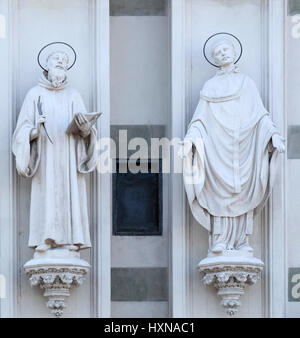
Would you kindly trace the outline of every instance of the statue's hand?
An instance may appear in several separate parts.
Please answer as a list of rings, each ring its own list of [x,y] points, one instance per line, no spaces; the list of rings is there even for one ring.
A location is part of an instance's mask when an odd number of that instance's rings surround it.
[[[90,135],[92,125],[91,124],[82,113],[78,113],[76,117],[76,122],[78,127],[81,132],[81,135],[84,137],[88,137],[86,136]]]
[[[46,119],[45,115],[39,115],[37,121],[36,128],[32,129],[31,132],[30,137],[31,141],[35,139],[40,135],[41,127],[46,121]]]
[[[272,141],[273,147],[279,151],[281,153],[285,152],[285,146],[283,137],[278,134],[274,134],[272,137]]]

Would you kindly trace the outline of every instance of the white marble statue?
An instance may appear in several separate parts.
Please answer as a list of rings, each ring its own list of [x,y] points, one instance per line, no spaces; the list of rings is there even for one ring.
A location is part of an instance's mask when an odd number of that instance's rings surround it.
[[[16,166],[19,174],[32,180],[30,212],[30,224],[29,247],[35,248],[37,252],[44,252],[51,248],[62,247],[74,251],[90,247],[91,245],[89,230],[87,197],[85,175],[96,168],[96,130],[83,115],[86,111],[82,98],[78,91],[68,86],[67,73],[69,62],[69,55],[64,52],[58,51],[51,53],[46,60],[46,69],[36,86],[29,91],[24,101],[13,137],[12,149],[16,159]],[[67,134],[66,130],[76,113],[80,113],[76,119],[79,130],[78,134]]]
[[[188,129],[184,144],[184,181],[188,199],[194,218],[210,232],[210,252],[217,254],[221,253],[225,250],[243,250],[247,252],[253,251],[249,243],[249,237],[253,231],[253,215],[260,211],[269,195],[274,178],[277,164],[278,153],[285,150],[283,139],[276,128],[262,102],[261,98],[254,82],[250,77],[240,72],[234,61],[236,57],[235,47],[231,41],[226,39],[221,39],[214,44],[211,49],[211,57],[219,67],[217,74],[206,82],[200,94],[200,100]]]

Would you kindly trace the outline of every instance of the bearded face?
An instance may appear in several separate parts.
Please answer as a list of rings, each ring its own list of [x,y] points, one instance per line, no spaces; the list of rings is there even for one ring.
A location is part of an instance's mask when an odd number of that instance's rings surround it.
[[[56,88],[60,87],[63,82],[65,81],[68,68],[69,59],[67,55],[68,54],[66,54],[62,52],[55,52],[49,56],[47,61],[48,75],[48,79],[52,84],[55,88]]]
[[[214,48],[212,55],[214,59],[216,64],[222,67],[229,65],[234,63],[235,57],[235,51],[232,45],[225,42],[218,45]]]

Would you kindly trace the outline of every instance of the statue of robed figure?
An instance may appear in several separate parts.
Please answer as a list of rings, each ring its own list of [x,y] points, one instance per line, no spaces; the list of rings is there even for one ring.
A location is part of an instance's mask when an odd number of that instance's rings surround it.
[[[68,85],[67,72],[74,64],[76,60],[76,54],[73,48],[65,44],[51,44],[42,50],[45,56],[44,71],[37,86],[33,87],[27,94],[22,107],[14,134],[12,147],[16,160],[16,167],[19,174],[32,179],[30,213],[29,247],[41,252],[58,247],[67,247],[74,251],[90,247],[91,245],[89,230],[87,197],[85,176],[96,168],[96,147],[97,133],[96,129],[85,116],[86,109],[81,96],[79,92]],[[66,131],[73,119],[77,122],[77,133],[67,133]],[[43,58],[40,52],[39,61]]]
[[[238,58],[237,47],[242,53],[241,44],[236,44],[229,34],[222,36],[216,35],[205,48],[205,52],[209,47],[211,55],[206,59],[219,68],[215,76],[206,82],[200,94],[200,100],[190,124],[185,138],[183,150],[184,166],[184,182],[188,200],[193,216],[210,234],[209,251],[215,254],[219,254],[226,250],[243,250],[247,252],[254,251],[249,243],[249,237],[253,232],[253,218],[263,207],[270,193],[275,176],[279,153],[285,150],[283,139],[264,106],[254,81],[240,71],[236,64]]]

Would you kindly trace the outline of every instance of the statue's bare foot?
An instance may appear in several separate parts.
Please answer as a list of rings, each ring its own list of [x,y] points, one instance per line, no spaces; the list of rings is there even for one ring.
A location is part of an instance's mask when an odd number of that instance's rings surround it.
[[[51,249],[51,245],[47,244],[41,244],[43,245],[38,245],[40,246],[36,247],[35,251],[40,252],[44,252],[50,249]]]
[[[216,245],[212,250],[213,253],[219,253],[223,252],[226,248],[226,245],[222,243],[218,244],[216,244]]]
[[[79,249],[79,247],[75,245],[68,245],[67,248],[71,251],[78,251]]]

